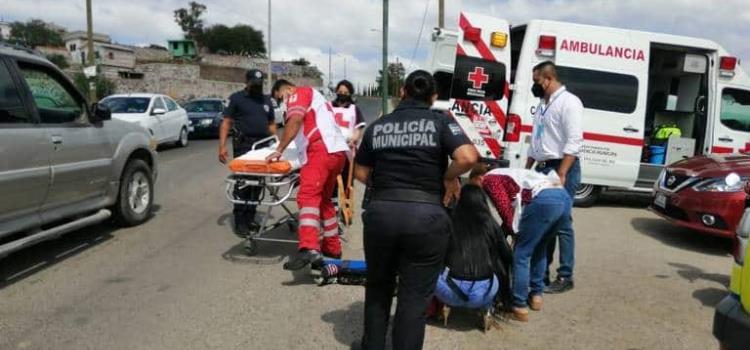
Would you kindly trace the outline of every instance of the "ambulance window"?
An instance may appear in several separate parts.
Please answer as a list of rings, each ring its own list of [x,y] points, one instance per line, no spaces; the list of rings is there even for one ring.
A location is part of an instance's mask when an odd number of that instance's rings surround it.
[[[499,100],[503,98],[504,90],[506,82],[506,67],[503,63],[466,56],[457,56],[451,88],[451,98],[467,100]]]
[[[450,98],[451,85],[453,74],[450,72],[435,72],[433,76],[436,82],[437,86],[438,100],[449,100]]]
[[[725,88],[722,93],[721,106],[721,113],[720,117],[721,123],[732,130],[750,132],[750,91],[729,88]]]
[[[583,69],[568,67],[558,66],[557,69],[560,79],[567,89],[576,95],[580,98],[585,108],[620,113],[629,114],[634,112],[637,104],[638,86],[638,81],[635,76],[623,74]]]

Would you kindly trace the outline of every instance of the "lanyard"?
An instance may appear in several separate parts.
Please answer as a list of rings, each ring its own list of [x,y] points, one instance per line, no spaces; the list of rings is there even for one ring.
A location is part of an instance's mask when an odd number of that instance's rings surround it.
[[[563,86],[560,91],[557,94],[550,102],[546,104],[545,108],[541,108],[541,106],[540,105],[541,113],[542,118],[552,105],[566,90]]]

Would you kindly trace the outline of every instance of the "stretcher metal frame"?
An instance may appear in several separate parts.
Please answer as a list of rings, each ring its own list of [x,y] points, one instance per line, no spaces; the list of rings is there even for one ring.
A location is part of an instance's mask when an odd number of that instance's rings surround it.
[[[229,201],[234,204],[265,206],[265,211],[257,210],[263,215],[257,231],[248,233],[244,238],[243,245],[248,255],[254,254],[257,249],[256,241],[265,241],[297,244],[297,240],[273,238],[265,237],[267,233],[283,225],[288,225],[291,231],[295,231],[298,224],[298,219],[295,212],[288,207],[288,201],[297,201],[293,194],[299,186],[300,178],[299,168],[284,174],[268,173],[257,173],[235,172],[226,177],[226,196]],[[238,198],[234,195],[235,187],[242,189],[249,187],[256,187],[259,194],[257,200],[249,200]],[[273,145],[279,143],[278,136],[272,136],[255,142],[250,149],[255,150],[262,145]],[[270,225],[268,222],[274,207],[280,207],[286,213],[281,217],[275,222]]]

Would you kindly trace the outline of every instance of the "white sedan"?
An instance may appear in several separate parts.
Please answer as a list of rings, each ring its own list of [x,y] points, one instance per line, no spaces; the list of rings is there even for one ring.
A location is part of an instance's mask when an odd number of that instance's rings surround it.
[[[159,94],[152,94],[140,93],[138,94],[122,94],[112,95],[103,99],[99,102],[108,107],[112,114],[112,118],[138,124],[146,128],[159,145],[173,142],[182,147],[187,146],[190,127],[187,112],[168,96]]]

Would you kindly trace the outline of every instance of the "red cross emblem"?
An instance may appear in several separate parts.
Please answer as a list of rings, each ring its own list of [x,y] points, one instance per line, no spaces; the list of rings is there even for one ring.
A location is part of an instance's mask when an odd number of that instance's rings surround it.
[[[484,73],[484,67],[475,67],[474,71],[468,74],[468,80],[472,82],[474,89],[481,89],[483,85],[489,82],[489,75]]]

